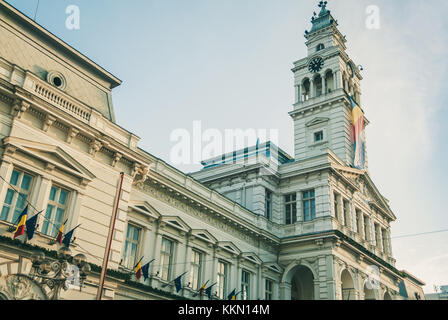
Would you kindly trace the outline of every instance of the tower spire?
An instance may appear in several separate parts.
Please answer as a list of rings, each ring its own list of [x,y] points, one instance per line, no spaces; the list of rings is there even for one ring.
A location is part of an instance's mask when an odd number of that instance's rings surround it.
[[[326,1],[320,1],[318,5],[321,9],[318,15],[314,12],[314,14],[312,18],[311,19],[312,25],[312,29],[309,31],[305,31],[305,35],[307,35],[314,32],[330,26],[333,24],[337,25],[337,23],[333,17],[331,15],[331,11],[326,9],[328,2]]]

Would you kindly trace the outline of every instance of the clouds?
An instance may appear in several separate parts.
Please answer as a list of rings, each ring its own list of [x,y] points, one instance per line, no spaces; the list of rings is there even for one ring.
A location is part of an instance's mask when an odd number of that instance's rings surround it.
[[[306,55],[303,32],[311,27],[310,19],[318,1],[285,0],[281,1],[257,0],[208,1],[204,0],[138,1],[132,6],[120,1],[112,6],[105,0],[79,2],[83,23],[80,33],[68,32],[63,21],[66,2],[59,4],[61,10],[44,10],[45,2],[38,16],[39,22],[124,80],[124,84],[113,92],[114,106],[119,124],[142,137],[140,146],[159,157],[168,161],[171,149],[170,134],[177,128],[191,129],[193,121],[202,120],[205,129],[259,128],[280,129],[280,147],[293,155],[293,123],[288,114],[292,107],[294,93],[292,63]],[[328,7],[339,23],[340,31],[347,36],[348,54],[364,68],[361,86],[363,107],[371,123],[367,129],[367,147],[371,176],[383,194],[388,198],[398,219],[393,225],[393,234],[419,233],[448,227],[448,218],[444,204],[448,188],[446,164],[448,160],[446,121],[448,117],[446,84],[448,80],[447,0],[413,0],[401,1],[329,0]],[[447,233],[437,238],[426,236],[394,241],[394,252],[398,266],[408,270],[429,284],[446,279],[446,257],[439,252],[448,241]],[[366,29],[366,8],[373,4],[380,9],[381,26],[379,30]],[[10,0],[27,13],[34,13],[35,4],[24,0]],[[197,170],[197,165],[179,168],[187,172]],[[99,47],[98,39],[104,40]]]
[[[440,129],[446,120],[440,117],[446,102],[443,91],[446,85],[448,43],[445,36],[448,30],[443,14],[448,8],[447,3],[442,1],[431,2],[431,7],[425,1],[377,1],[381,14],[381,29],[376,31],[360,27],[361,19],[349,19],[352,12],[361,12],[369,3],[365,1],[350,2],[352,10],[347,13],[347,1],[339,1],[333,13],[338,16],[343,34],[347,34],[349,51],[354,60],[364,66],[362,87],[363,95],[363,106],[371,123],[367,130],[367,143],[370,169],[372,177],[382,193],[391,201],[391,205],[398,218],[397,222],[393,223],[393,234],[405,234],[436,230],[448,225],[441,196],[446,185],[443,181],[446,177],[446,171],[434,159],[447,158],[443,148],[446,143]],[[403,240],[394,240],[394,252],[398,267],[412,272],[428,284],[426,290],[431,290],[434,283],[440,285],[447,271],[445,265],[446,257],[437,253],[448,239],[448,234],[442,234],[439,241],[434,241],[434,236],[416,237]],[[414,248],[415,252],[411,252],[408,248]]]

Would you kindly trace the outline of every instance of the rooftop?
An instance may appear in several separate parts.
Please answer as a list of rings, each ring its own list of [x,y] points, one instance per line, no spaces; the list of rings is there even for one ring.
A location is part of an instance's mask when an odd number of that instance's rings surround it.
[[[227,153],[201,162],[204,167],[203,169],[207,169],[216,167],[227,164],[232,164],[250,162],[257,162],[258,157],[263,157],[279,165],[287,163],[294,162],[294,159],[288,154],[270,141],[250,147]]]

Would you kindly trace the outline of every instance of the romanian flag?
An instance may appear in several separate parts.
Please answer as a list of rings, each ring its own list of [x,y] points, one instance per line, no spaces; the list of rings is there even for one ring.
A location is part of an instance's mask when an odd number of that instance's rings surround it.
[[[56,238],[56,240],[61,246],[62,244],[63,236],[63,232],[65,227],[65,223],[66,224],[68,220],[66,220],[61,226],[59,230],[58,234]]]
[[[143,258],[137,263],[138,264],[134,267],[137,280],[141,280],[140,279],[142,276],[142,267],[141,262],[143,259]]]
[[[207,285],[209,281],[207,281],[199,290],[199,293],[201,296],[206,289]]]
[[[14,234],[14,239],[18,237],[23,235],[25,230],[25,227],[27,219],[28,210],[28,206],[27,205],[21,214],[18,218],[19,222]]]
[[[349,95],[348,97],[351,103],[352,113],[352,130],[354,149],[354,156],[353,163],[354,167],[361,170],[365,169],[365,121],[364,114],[362,110],[354,101]]]

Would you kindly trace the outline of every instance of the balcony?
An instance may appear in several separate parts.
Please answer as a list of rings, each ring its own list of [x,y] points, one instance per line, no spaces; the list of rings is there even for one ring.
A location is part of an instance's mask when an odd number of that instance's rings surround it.
[[[300,110],[300,111],[313,107],[319,106],[325,103],[334,102],[345,97],[346,95],[343,89],[339,88],[328,93],[319,95],[314,97],[312,97],[302,101],[300,101],[294,104],[294,112]]]

